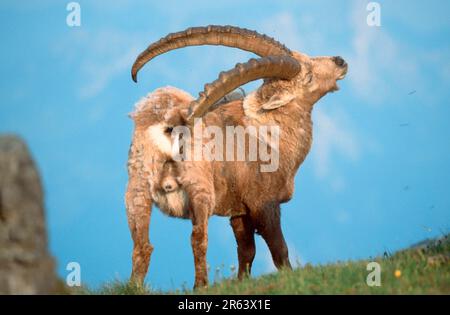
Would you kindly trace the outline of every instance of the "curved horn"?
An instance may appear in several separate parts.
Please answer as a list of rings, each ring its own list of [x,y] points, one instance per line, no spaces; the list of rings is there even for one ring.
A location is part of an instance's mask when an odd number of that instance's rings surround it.
[[[289,80],[299,73],[301,69],[300,62],[289,56],[270,56],[258,59],[251,59],[247,62],[243,64],[238,63],[233,69],[226,72],[221,72],[218,79],[211,83],[204,86],[204,91],[199,93],[199,98],[190,104],[188,123],[192,123],[193,119],[201,116],[207,111],[210,106],[214,104],[224,96],[242,85],[255,80],[265,78],[273,78]]]
[[[159,55],[172,50],[188,46],[209,45],[220,45],[232,47],[252,52],[262,57],[273,55],[291,55],[291,51],[283,45],[272,38],[247,29],[230,26],[221,26],[212,25],[204,27],[197,27],[189,28],[184,31],[176,33],[172,33],[152,44],[138,56],[132,67],[132,78],[137,83],[137,73],[147,62]]]

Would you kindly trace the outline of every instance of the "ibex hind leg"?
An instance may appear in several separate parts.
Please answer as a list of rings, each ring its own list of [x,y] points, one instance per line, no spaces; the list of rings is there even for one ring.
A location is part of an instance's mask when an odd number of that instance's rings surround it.
[[[267,244],[271,253],[273,261],[277,269],[284,268],[292,269],[289,258],[288,248],[281,229],[280,212],[280,204],[269,203],[269,204],[259,208],[257,212],[252,212],[252,220],[256,228],[257,233],[261,235]]]
[[[237,244],[238,258],[239,263],[238,278],[242,279],[251,273],[251,269],[252,265],[255,255],[256,251],[254,234],[255,232],[255,228],[253,224],[249,215],[243,215],[230,218],[230,222],[236,239]]]

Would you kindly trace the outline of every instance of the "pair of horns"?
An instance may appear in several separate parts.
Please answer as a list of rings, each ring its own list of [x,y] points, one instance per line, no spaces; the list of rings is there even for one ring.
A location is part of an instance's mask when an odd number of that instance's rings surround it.
[[[188,46],[211,45],[220,45],[237,48],[255,53],[262,58],[250,60],[243,64],[238,64],[231,70],[220,73],[219,78],[210,84],[206,84],[203,92],[201,92],[198,99],[191,103],[191,113],[187,119],[191,120],[195,117],[199,117],[205,113],[209,107],[219,100],[225,95],[242,85],[255,80],[266,78],[284,79],[288,80],[294,77],[300,70],[300,64],[293,58],[290,50],[274,39],[251,30],[230,26],[217,26],[211,25],[206,27],[194,27],[181,32],[172,33],[152,44],[138,56],[132,68],[132,78],[137,83],[137,73],[146,63],[157,56],[172,50]]]

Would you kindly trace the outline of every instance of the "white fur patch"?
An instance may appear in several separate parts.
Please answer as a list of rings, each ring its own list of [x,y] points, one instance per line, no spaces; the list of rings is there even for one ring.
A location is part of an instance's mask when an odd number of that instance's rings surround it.
[[[244,98],[243,105],[244,112],[247,117],[253,118],[257,118],[258,116],[259,115],[255,112],[259,109],[259,105],[256,100],[256,93],[254,92],[252,92]]]
[[[165,131],[166,127],[164,124],[160,123],[160,124],[153,125],[148,128],[147,129],[147,134],[151,143],[156,146],[159,151],[170,156],[172,155],[172,148],[171,135],[166,133]]]

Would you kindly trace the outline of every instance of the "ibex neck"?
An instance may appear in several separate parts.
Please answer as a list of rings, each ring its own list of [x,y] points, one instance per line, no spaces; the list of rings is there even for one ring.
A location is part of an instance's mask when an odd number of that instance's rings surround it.
[[[284,153],[281,159],[286,159],[285,164],[288,169],[296,170],[303,161],[308,153],[310,149],[312,141],[312,122],[311,118],[312,106],[300,102],[298,96],[292,95],[294,98],[286,104],[278,108],[270,110],[264,110],[263,107],[267,102],[268,92],[268,86],[265,85],[256,91],[252,93],[245,98],[243,105],[248,125],[276,125],[280,127],[280,150]],[[284,93],[289,95],[288,89],[281,92],[280,94]],[[272,94],[271,98],[276,94]]]

